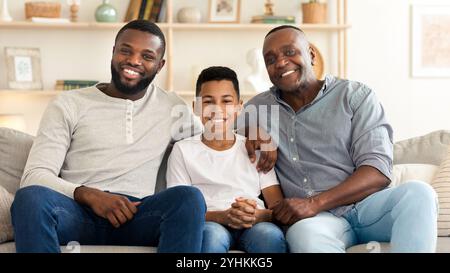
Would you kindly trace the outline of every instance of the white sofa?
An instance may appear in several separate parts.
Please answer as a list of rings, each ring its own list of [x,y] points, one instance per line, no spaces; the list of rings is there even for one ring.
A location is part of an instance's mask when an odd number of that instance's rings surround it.
[[[439,169],[439,165],[446,155],[450,141],[450,131],[437,131],[426,135],[413,138],[396,143],[394,149],[394,180],[391,186],[394,186],[407,180],[414,179],[429,182],[433,179],[435,172]],[[0,186],[6,189],[9,193],[13,194],[17,191],[20,179],[32,141],[32,137],[28,135],[10,129],[0,128]],[[100,253],[125,252],[131,253],[156,252],[156,248],[152,247],[116,246],[80,246],[76,244],[72,244],[68,246],[61,246],[62,252]],[[0,253],[11,253],[15,252],[15,245],[13,241],[5,242],[1,243],[2,237],[11,237],[7,230],[11,233],[9,214],[9,209],[3,208],[3,215],[2,213],[1,200],[8,199],[0,193]],[[354,246],[348,249],[348,252],[389,252],[389,243],[382,243],[370,242],[372,243]],[[438,237],[437,252],[450,252],[450,237]],[[163,164],[158,176],[157,191],[165,187],[164,181],[165,164]],[[3,195],[9,194],[4,192]]]

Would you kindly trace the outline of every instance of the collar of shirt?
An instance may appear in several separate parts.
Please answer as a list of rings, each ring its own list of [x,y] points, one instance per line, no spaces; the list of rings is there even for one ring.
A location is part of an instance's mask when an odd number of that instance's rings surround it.
[[[314,104],[319,100],[326,94],[327,94],[330,89],[329,87],[335,79],[332,75],[327,74],[324,79],[324,83],[322,87],[316,96],[313,100],[313,101],[306,105],[301,108],[298,112],[300,112]],[[275,99],[278,103],[290,108],[291,108],[281,97],[281,90],[275,86],[273,86],[270,90]]]

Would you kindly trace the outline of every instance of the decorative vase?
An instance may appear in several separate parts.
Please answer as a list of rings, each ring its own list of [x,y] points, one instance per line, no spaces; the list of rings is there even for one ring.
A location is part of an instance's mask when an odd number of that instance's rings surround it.
[[[178,22],[185,23],[199,23],[201,20],[201,14],[200,10],[196,7],[183,7],[185,8],[181,8],[177,14],[177,16]]]
[[[95,13],[95,17],[97,22],[117,22],[118,18],[117,10],[110,4],[109,5],[109,0],[103,0],[103,3],[96,9]]]
[[[0,16],[0,21],[8,22],[12,21],[12,18],[9,13],[8,9],[8,5],[7,0],[3,0],[2,9]]]
[[[303,23],[308,24],[315,24],[326,23],[327,21],[327,4],[325,3],[303,3],[302,6]]]

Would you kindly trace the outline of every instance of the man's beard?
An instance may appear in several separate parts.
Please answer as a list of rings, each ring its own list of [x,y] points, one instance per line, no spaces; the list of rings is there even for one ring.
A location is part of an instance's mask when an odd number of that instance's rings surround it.
[[[138,93],[143,90],[148,88],[148,87],[155,77],[156,73],[153,74],[146,78],[141,79],[137,84],[130,86],[122,83],[120,79],[120,75],[118,71],[114,68],[113,64],[111,62],[111,67],[112,81],[119,92],[129,95],[133,95]]]

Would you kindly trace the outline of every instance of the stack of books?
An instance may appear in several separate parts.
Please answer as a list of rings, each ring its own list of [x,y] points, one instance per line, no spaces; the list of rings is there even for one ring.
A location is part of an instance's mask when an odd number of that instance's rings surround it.
[[[92,86],[98,83],[98,81],[88,80],[57,80],[56,82],[55,89],[58,90],[68,90],[84,88]]]
[[[251,23],[255,23],[272,24],[295,24],[295,16],[276,16],[262,15],[258,15],[252,17]]]
[[[165,0],[130,0],[129,4],[125,18],[125,22],[127,22],[138,19],[142,19],[147,20],[153,22],[165,22],[165,10],[167,5]]]

